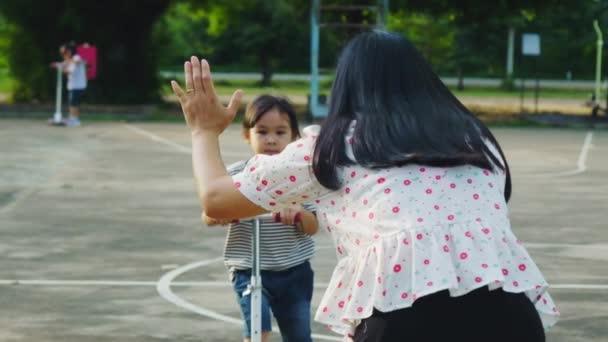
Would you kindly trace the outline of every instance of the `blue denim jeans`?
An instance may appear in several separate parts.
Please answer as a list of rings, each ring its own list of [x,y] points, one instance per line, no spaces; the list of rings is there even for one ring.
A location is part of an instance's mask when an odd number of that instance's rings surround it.
[[[85,90],[83,89],[72,89],[74,90],[69,90],[68,95],[68,100],[69,106],[76,107],[80,105],[82,96],[83,96]]]
[[[313,288],[314,274],[308,261],[283,271],[261,271],[263,288],[262,303],[262,331],[271,331],[271,310],[278,323],[283,342],[311,342],[311,303]],[[241,311],[242,317],[245,322],[243,336],[249,339],[251,328],[251,294],[243,294],[250,283],[251,270],[237,270],[233,276],[233,285]]]

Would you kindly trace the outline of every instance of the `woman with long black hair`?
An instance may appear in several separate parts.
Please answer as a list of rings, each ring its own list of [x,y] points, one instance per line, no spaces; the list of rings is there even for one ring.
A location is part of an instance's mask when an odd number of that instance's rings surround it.
[[[272,156],[259,155],[249,162],[244,172],[235,177],[228,176],[222,162],[218,138],[234,117],[241,94],[237,90],[227,108],[221,105],[214,89],[208,63],[194,57],[185,64],[186,91],[172,83],[192,132],[194,174],[202,207],[210,217],[231,219],[256,215],[312,200],[316,201],[319,226],[332,232],[339,260],[314,319],[357,341],[545,341],[544,329],[556,323],[559,314],[547,292],[548,285],[537,267],[511,230],[507,206],[511,191],[509,168],[500,146],[488,128],[478,120],[452,95],[417,50],[404,38],[396,34],[376,31],[358,35],[345,48],[339,60],[330,100],[329,115],[322,127],[304,130],[304,137],[287,146],[282,153]]]

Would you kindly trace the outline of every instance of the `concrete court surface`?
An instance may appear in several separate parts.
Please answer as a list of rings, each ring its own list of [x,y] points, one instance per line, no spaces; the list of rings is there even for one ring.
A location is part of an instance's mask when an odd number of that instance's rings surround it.
[[[0,120],[0,341],[241,341],[240,315],[221,259],[225,230],[201,225],[191,172],[189,133],[184,124],[86,122],[81,128],[70,129],[47,126],[44,122],[31,120]],[[512,168],[515,193],[510,203],[514,232],[524,243],[553,287],[551,292],[562,314],[562,320],[548,334],[548,342],[608,341],[608,229],[605,216],[608,206],[608,131],[567,130],[528,128],[495,128],[495,132],[505,151]],[[321,230],[316,237],[318,251],[313,260],[316,277],[314,304],[318,303],[336,260],[328,234]],[[240,137],[240,128],[234,125],[222,136],[222,149],[227,163],[249,157],[249,148]],[[315,341],[338,340],[324,326],[314,323]],[[274,334],[272,341],[280,341],[278,334]]]

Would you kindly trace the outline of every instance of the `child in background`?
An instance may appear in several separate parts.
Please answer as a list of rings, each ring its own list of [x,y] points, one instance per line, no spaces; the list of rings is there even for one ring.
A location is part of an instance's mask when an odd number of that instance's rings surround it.
[[[270,219],[260,219],[260,263],[263,287],[262,304],[262,332],[263,341],[268,341],[271,328],[270,309],[277,320],[284,341],[306,342],[311,341],[310,312],[313,287],[313,273],[309,261],[314,253],[314,242],[311,236],[317,232],[318,226],[313,207],[307,205],[279,210],[280,223]],[[247,108],[243,124],[243,134],[255,154],[275,155],[279,153],[290,143],[300,137],[298,124],[293,107],[286,99],[269,95],[262,95],[254,100]],[[244,341],[250,341],[251,322],[250,297],[249,290],[252,262],[252,238],[253,220],[242,220],[238,221],[218,220],[204,216],[207,225],[230,224],[224,250],[224,262],[229,271],[245,323],[243,333]],[[228,167],[229,174],[236,175],[245,169],[248,161],[240,161]],[[263,179],[260,186],[265,186]]]
[[[63,62],[56,62],[51,64],[52,67],[57,68],[61,68],[62,72],[67,75],[68,104],[69,106],[69,117],[63,124],[68,127],[77,127],[81,125],[80,118],[80,107],[81,99],[87,87],[86,64],[84,60],[77,53],[77,45],[73,42],[63,44],[60,48],[60,53],[63,58]]]

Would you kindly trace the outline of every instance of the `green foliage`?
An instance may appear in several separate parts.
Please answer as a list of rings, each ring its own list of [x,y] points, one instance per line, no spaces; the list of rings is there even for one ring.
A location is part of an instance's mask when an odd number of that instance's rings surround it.
[[[393,15],[400,13],[401,9],[413,16],[422,13],[437,20],[434,29],[446,28],[443,18],[448,17],[450,21],[449,26],[454,32],[450,53],[429,57],[439,72],[446,74],[463,73],[468,76],[503,77],[506,58],[507,32],[510,26],[517,30],[515,74],[530,76],[534,67],[529,60],[521,57],[520,49],[522,32],[536,32],[541,34],[542,50],[542,58],[536,63],[539,76],[560,78],[570,69],[578,78],[591,77],[593,65],[590,52],[595,50],[593,44],[589,44],[588,37],[594,35],[589,21],[598,2],[590,1],[562,0],[498,0],[494,1],[474,0],[451,1],[447,0],[391,0],[391,7]],[[441,45],[430,34],[428,39],[423,35],[424,43],[418,42],[424,52],[424,44]],[[416,27],[416,23],[409,24]]]
[[[449,66],[444,63],[449,60],[454,56],[455,33],[454,27],[448,15],[432,16],[426,13],[414,12],[400,10],[389,15],[388,30],[401,33],[409,39],[421,52],[439,71],[450,70]]]
[[[138,103],[156,101],[161,90],[156,75],[159,68],[180,70],[184,60],[193,55],[209,58],[215,70],[236,71],[259,71],[263,76],[264,84],[271,86],[272,73],[277,71],[308,72],[310,52],[310,0],[242,0],[236,1],[214,0],[114,0],[92,1],[54,0],[0,0],[0,78],[5,76],[7,67],[14,81],[0,83],[1,89],[12,88],[17,101],[52,101],[55,75],[48,67],[48,63],[58,59],[57,46],[66,40],[88,41],[99,48],[99,79],[92,81],[86,101],[110,103]],[[591,25],[597,7],[607,5],[608,1],[542,0],[392,0],[388,28],[406,35],[422,52],[441,75],[454,75],[504,77],[508,27],[516,28],[515,75],[563,78],[568,70],[577,79],[593,77],[595,62],[595,34]],[[347,39],[362,29],[341,29],[322,27],[320,65],[322,69],[334,67],[337,54]],[[322,22],[359,23],[373,24],[376,18],[373,10],[358,11],[323,11]],[[536,32],[541,34],[542,56],[537,60],[521,57],[521,32]],[[608,11],[600,17],[604,32],[608,31]],[[326,0],[323,4],[354,4],[349,0]],[[371,0],[356,4],[376,3]]]
[[[216,70],[229,71],[258,71],[266,77],[265,83],[269,83],[272,73],[278,70],[293,72],[308,72],[310,66],[309,57],[309,0],[252,0],[228,2],[219,0],[202,3],[193,2],[176,2],[165,14],[155,28],[155,36],[163,38],[157,41],[166,48],[161,51],[161,65],[164,69],[179,70],[184,60],[193,54],[209,59]],[[339,41],[332,31],[324,29],[321,33],[321,45],[320,66],[334,67]]]
[[[256,66],[263,76],[262,83],[266,84],[270,82],[272,73],[279,67],[290,67],[288,62],[306,54],[308,43],[308,30],[296,23],[307,22],[308,12],[296,7],[292,2],[281,0],[248,0],[228,3],[221,2],[223,11],[219,12],[216,5],[210,7],[223,15],[222,26],[214,34],[217,49],[215,59],[227,63],[242,62]]]
[[[212,55],[214,51],[213,44],[211,44],[211,36],[215,31],[220,30],[218,21],[218,17],[222,14],[215,11],[209,11],[201,7],[190,2],[175,2],[158,21],[154,26],[153,37],[156,45],[165,47],[159,54],[159,67],[166,69],[176,65],[181,66],[184,61],[192,55],[196,55],[202,57],[207,57]]]
[[[10,43],[9,39],[11,28],[5,18],[0,14],[0,70],[7,70],[9,65],[8,64],[8,58],[7,58],[9,47],[9,43]]]

